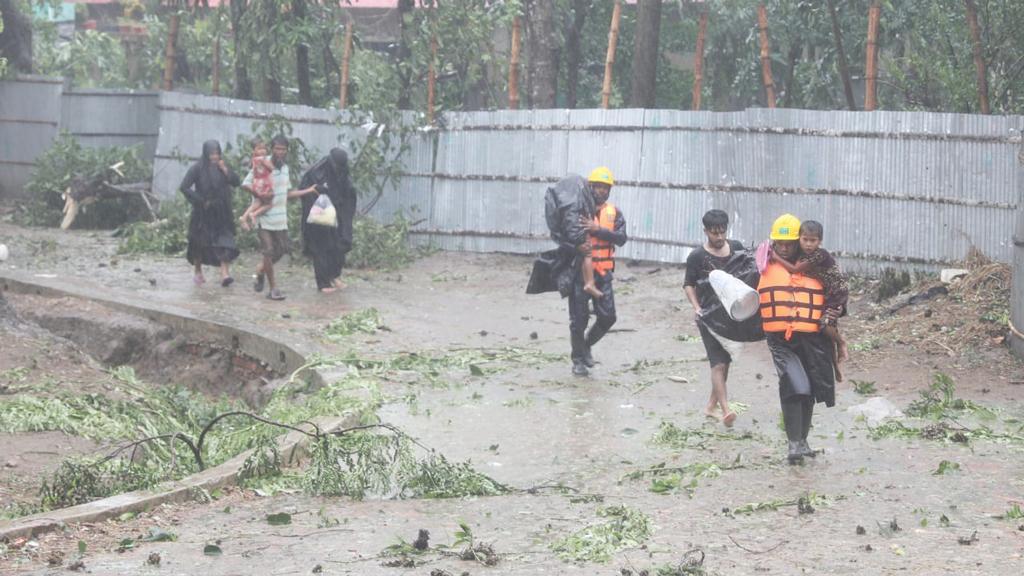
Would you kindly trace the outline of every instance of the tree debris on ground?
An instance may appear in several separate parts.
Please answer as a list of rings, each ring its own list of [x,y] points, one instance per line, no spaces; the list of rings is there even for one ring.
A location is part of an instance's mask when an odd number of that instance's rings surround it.
[[[973,248],[963,266],[967,272],[946,285],[931,275],[918,275],[916,282],[911,282],[909,274],[894,275],[891,271],[877,281],[869,281],[853,292],[855,313],[842,321],[852,326],[852,331],[871,335],[870,340],[852,343],[853,351],[865,351],[884,345],[901,344],[917,346],[928,352],[976,364],[986,363],[989,357],[983,352],[1007,345],[1010,331],[1009,309],[1011,270],[1007,264],[995,262]],[[873,284],[886,297],[878,303],[867,302],[864,297]],[[888,300],[902,293],[911,295],[899,297],[895,303]],[[896,287],[883,289],[887,280]],[[898,276],[902,281],[891,280]]]
[[[550,544],[551,550],[564,560],[575,562],[589,562],[604,563],[609,561],[615,553],[625,549],[638,547],[644,544],[652,534],[649,517],[638,510],[622,505],[599,508],[596,515],[606,520],[601,523],[590,525],[572,534],[556,540]]]
[[[142,158],[141,146],[129,147],[96,147],[84,146],[71,134],[61,133],[48,151],[35,161],[35,168],[25,190],[34,196],[18,208],[14,218],[19,223],[40,226],[60,226],[66,230],[74,221],[87,228],[113,228],[131,221],[154,218],[159,208],[159,201],[150,190],[152,166]],[[95,203],[94,207],[86,212],[86,207]]]

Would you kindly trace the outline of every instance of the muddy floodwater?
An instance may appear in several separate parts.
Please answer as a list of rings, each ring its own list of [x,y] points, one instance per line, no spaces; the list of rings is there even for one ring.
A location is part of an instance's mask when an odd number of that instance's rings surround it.
[[[540,353],[498,370],[462,370],[431,382],[392,375],[379,382],[382,401],[376,415],[454,461],[470,460],[476,469],[515,489],[508,495],[459,499],[361,500],[311,497],[298,492],[262,496],[250,490],[225,490],[211,502],[166,506],[119,520],[70,526],[27,543],[0,545],[0,573],[57,574],[79,559],[90,574],[174,574],[531,575],[540,574],[623,575],[687,564],[693,574],[939,574],[1018,575],[1024,569],[1024,433],[1024,371],[1003,349],[979,366],[896,342],[881,342],[854,354],[833,408],[817,407],[809,444],[822,453],[800,466],[787,466],[774,371],[764,343],[747,345],[731,368],[728,392],[740,414],[732,430],[702,415],[709,391],[707,361],[682,290],[682,268],[621,262],[615,276],[619,323],[593,351],[598,364],[589,379],[570,376],[566,303],[554,295],[526,296],[529,257],[436,253],[398,271],[351,272],[344,292],[327,296],[316,294],[310,268],[286,263],[280,284],[288,299],[274,303],[252,292],[246,270],[256,262],[250,254],[239,259],[235,287],[193,286],[188,265],[181,259],[119,257],[112,240],[100,234],[27,231],[2,225],[0,237],[13,254],[0,268],[1,275],[74,292],[178,311],[265,334],[310,352],[378,354],[512,348]],[[869,401],[906,411],[938,373],[951,377],[960,406],[978,406],[954,415],[966,443],[947,433],[938,438],[871,432],[881,424],[850,410]],[[647,517],[649,535],[601,560],[565,561],[551,545],[605,520],[597,511],[623,505]],[[43,469],[64,452],[93,448],[50,434],[47,454],[17,455],[2,447],[0,474]],[[385,328],[331,340],[322,335],[331,319],[375,307]],[[460,559],[439,546],[456,544],[462,523],[498,554],[495,565]],[[391,566],[382,552],[392,544],[415,541],[420,530],[428,530],[430,549],[409,567]],[[0,349],[0,369],[10,370],[58,345],[43,340]],[[54,386],[87,385],[104,373],[84,360],[66,371],[50,370]],[[78,354],[103,355],[68,336],[59,345]],[[31,321],[29,296],[10,296],[15,309]],[[141,542],[156,527],[174,534],[174,541]],[[269,525],[268,514],[291,513],[290,525]],[[930,420],[902,417],[897,420],[914,429],[932,425]],[[241,391],[258,386],[243,378],[233,384]],[[140,370],[159,364],[142,357]],[[853,343],[868,336],[851,330]]]

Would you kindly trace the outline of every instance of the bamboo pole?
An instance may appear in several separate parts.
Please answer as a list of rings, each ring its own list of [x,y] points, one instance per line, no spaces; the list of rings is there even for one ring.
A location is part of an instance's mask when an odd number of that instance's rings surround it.
[[[695,56],[694,82],[692,100],[692,110],[697,111],[701,109],[703,73],[704,67],[704,48],[708,18],[708,10],[703,10],[700,16]]]
[[[982,114],[990,114],[989,88],[988,83],[986,65],[984,58],[983,51],[981,33],[978,21],[977,11],[974,0],[964,0],[972,39],[974,60],[976,71],[978,95]]]
[[[432,35],[431,40],[431,56],[428,73],[428,93],[427,112],[428,124],[433,125],[434,121],[435,95],[436,87],[436,69],[435,62],[437,58],[437,48],[438,48],[436,35]]]
[[[771,109],[776,108],[776,101],[775,90],[771,67],[767,12],[765,4],[761,3],[758,8],[758,23],[760,42],[760,55],[762,70],[763,83],[766,93],[767,106]]]
[[[175,47],[179,29],[180,21],[180,15],[176,12],[171,15],[165,53],[165,59],[163,83],[163,90],[168,91],[172,90],[173,86],[173,80],[176,64],[176,58]]]
[[[864,107],[865,111],[874,111],[877,107],[877,68],[878,52],[877,45],[878,27],[880,19],[881,7],[880,3],[876,0],[871,5],[869,11],[868,26],[867,49],[866,76],[866,90]]]
[[[341,67],[340,82],[339,109],[345,109],[347,105],[349,81],[350,81],[350,63],[353,44],[354,22],[348,22],[345,27],[344,43]]]
[[[608,38],[608,45],[606,57],[604,77],[602,91],[602,109],[608,109],[610,100],[612,84],[612,77],[621,16],[622,5],[620,0],[615,0]]]
[[[221,63],[220,58],[220,44],[221,40],[219,30],[214,40],[212,69],[212,94],[215,96],[219,96],[220,92],[220,67]]]
[[[519,108],[519,92],[518,85],[521,44],[521,24],[519,16],[515,16],[512,25],[511,48],[508,85],[509,93],[509,108],[514,110]]]

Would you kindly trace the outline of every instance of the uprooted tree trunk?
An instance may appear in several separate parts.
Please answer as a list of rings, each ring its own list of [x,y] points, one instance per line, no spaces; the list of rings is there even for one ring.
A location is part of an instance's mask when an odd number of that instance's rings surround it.
[[[152,193],[149,182],[118,184],[110,183],[114,176],[119,175],[119,169],[123,163],[118,163],[108,168],[101,173],[93,177],[75,176],[63,196],[65,203],[63,210],[63,219],[60,226],[61,230],[67,230],[73,223],[82,207],[105,199],[138,197],[142,199],[151,215],[154,221],[158,218],[157,212],[159,205],[159,199]]]

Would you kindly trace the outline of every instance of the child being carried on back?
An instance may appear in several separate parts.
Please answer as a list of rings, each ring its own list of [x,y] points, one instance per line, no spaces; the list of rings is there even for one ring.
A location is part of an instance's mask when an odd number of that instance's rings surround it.
[[[260,140],[256,139],[252,141],[253,152],[252,157],[252,183],[251,190],[253,197],[252,202],[239,219],[243,230],[249,230],[254,227],[258,217],[270,210],[274,194],[272,173],[274,166],[267,153],[267,146]]]
[[[833,341],[836,381],[842,381],[842,375],[838,365],[848,359],[847,342],[838,330],[837,319],[845,311],[849,293],[848,283],[837,262],[829,252],[820,247],[823,237],[823,225],[815,220],[806,220],[801,225],[799,235],[801,254],[797,262],[792,264],[771,254],[772,261],[780,264],[791,273],[800,273],[816,279],[821,282],[825,293],[825,312],[821,320],[824,333]]]

